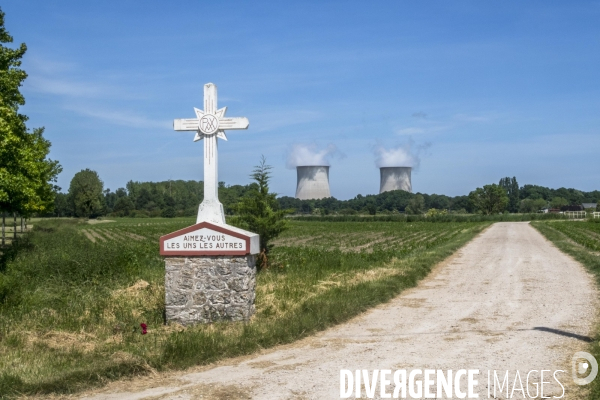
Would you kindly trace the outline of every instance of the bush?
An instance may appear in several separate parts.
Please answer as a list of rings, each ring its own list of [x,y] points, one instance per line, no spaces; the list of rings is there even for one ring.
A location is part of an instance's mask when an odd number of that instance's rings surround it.
[[[351,208],[343,208],[345,209],[341,209],[339,212],[340,215],[356,215],[358,212],[355,210]]]
[[[131,212],[130,217],[135,218],[148,218],[149,216],[148,212],[143,210],[135,210]]]
[[[171,207],[167,207],[162,211],[161,216],[165,218],[172,218],[176,217],[176,211]]]
[[[438,216],[447,215],[447,210],[440,210],[433,208],[431,209],[429,209],[425,215],[425,216],[429,218]]]

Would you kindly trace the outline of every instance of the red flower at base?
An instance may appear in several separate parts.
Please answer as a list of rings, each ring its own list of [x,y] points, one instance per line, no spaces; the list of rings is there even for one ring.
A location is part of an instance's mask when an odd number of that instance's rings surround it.
[[[148,334],[147,333],[147,325],[145,323],[141,323],[140,326],[142,329],[142,335]]]

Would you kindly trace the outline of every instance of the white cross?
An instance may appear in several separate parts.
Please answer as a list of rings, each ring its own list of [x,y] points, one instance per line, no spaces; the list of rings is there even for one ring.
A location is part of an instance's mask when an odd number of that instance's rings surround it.
[[[222,204],[218,201],[218,145],[217,138],[227,140],[224,130],[232,130],[247,129],[249,125],[248,119],[244,117],[230,118],[225,118],[226,107],[217,110],[217,86],[209,82],[204,87],[204,110],[194,108],[197,118],[191,119],[174,119],[174,131],[197,131],[193,141],[205,139],[204,144],[204,198],[199,207],[197,222],[210,222],[220,224],[225,224],[225,218]]]

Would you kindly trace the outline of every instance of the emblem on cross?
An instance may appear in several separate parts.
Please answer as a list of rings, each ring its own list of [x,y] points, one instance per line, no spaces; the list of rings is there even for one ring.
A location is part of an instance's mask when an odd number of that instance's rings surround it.
[[[234,130],[247,129],[249,125],[248,119],[244,117],[225,118],[227,106],[217,110],[217,86],[209,82],[204,87],[204,110],[193,108],[197,118],[187,119],[174,119],[174,131],[196,131],[194,141],[204,140],[204,198],[199,207],[197,222],[211,222],[219,224],[226,224],[222,205],[218,199],[218,146],[217,137],[227,141],[225,130]]]

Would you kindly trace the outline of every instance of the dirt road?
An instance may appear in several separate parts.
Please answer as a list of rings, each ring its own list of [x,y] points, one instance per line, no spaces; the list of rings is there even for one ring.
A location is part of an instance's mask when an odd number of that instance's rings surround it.
[[[596,316],[598,294],[592,279],[579,264],[558,250],[527,223],[496,223],[455,254],[415,288],[405,292],[390,302],[366,313],[349,322],[292,345],[280,347],[247,357],[224,361],[217,364],[164,377],[136,379],[130,382],[112,384],[101,392],[89,393],[85,398],[102,399],[139,399],[146,398],[187,399],[193,398],[220,399],[250,398],[255,399],[340,399],[340,369],[357,370],[439,369],[444,370],[479,369],[477,391],[481,398],[488,398],[487,370],[510,371],[509,382],[511,389],[518,369],[525,387],[527,373],[531,370],[567,370],[557,375],[562,383],[567,386],[567,397],[573,397],[570,360],[574,352],[586,349],[591,322]],[[544,396],[560,396],[563,389],[547,374]],[[523,398],[518,390],[513,398]],[[530,386],[532,398],[535,387]],[[529,381],[537,379],[534,373]]]

